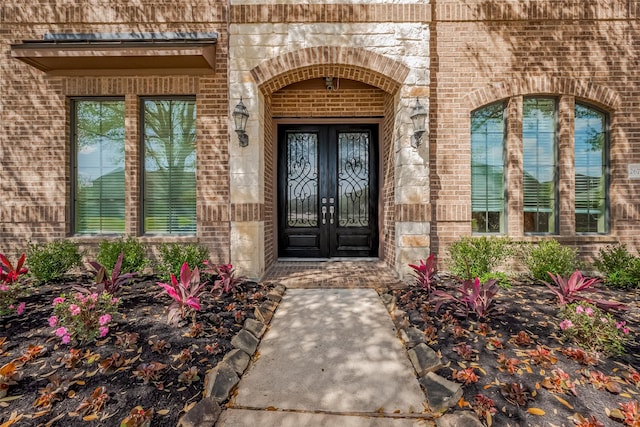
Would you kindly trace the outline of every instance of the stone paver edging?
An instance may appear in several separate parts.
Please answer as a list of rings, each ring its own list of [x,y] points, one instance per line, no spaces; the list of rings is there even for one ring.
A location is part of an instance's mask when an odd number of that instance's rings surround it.
[[[256,319],[246,319],[242,329],[232,338],[231,343],[234,348],[212,369],[207,373],[204,383],[203,398],[192,408],[179,419],[177,427],[213,427],[217,421],[222,411],[220,404],[228,399],[248,366],[251,358],[255,352],[260,340],[266,331],[276,309],[286,289],[283,285],[278,284],[268,293],[266,301],[256,308],[254,312]]]
[[[431,411],[437,414],[443,414],[436,421],[438,427],[459,426],[483,426],[475,413],[468,411],[455,411],[445,416],[445,412],[454,407],[462,396],[463,392],[460,384],[448,380],[434,373],[443,367],[440,358],[436,352],[428,346],[424,333],[417,328],[410,325],[409,319],[404,311],[398,309],[395,297],[386,293],[382,293],[381,298],[391,316],[398,331],[399,337],[404,344],[411,362],[425,394]]]

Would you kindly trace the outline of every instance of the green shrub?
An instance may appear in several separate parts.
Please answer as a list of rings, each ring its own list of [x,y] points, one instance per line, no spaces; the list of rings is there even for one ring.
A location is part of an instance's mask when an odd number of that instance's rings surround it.
[[[204,267],[204,261],[208,259],[209,255],[209,250],[204,246],[194,243],[174,243],[166,244],[166,243],[159,246],[159,259],[157,269],[158,272],[164,280],[169,280],[171,272],[177,277],[184,262],[186,262],[192,270],[197,266],[201,271]]]
[[[511,242],[509,238],[505,237],[473,237],[465,236],[452,244],[449,249],[451,260],[450,270],[453,275],[466,279],[472,279],[476,277],[481,277],[492,272],[500,264],[507,260],[512,254]]]
[[[523,261],[530,274],[534,279],[547,282],[551,280],[547,272],[564,277],[569,277],[580,265],[577,258],[578,250],[566,246],[562,246],[556,239],[541,241],[536,245],[529,244],[524,247]]]
[[[627,249],[625,244],[618,243],[614,245],[609,245],[605,248],[599,250],[599,256],[594,262],[594,267],[598,269],[605,277],[605,284],[612,287],[621,288],[637,287],[640,286],[640,258],[631,254]]]
[[[511,279],[506,273],[502,272],[490,272],[478,277],[483,284],[490,280],[495,280],[498,286],[503,289],[511,289]]]
[[[105,267],[110,272],[114,267],[121,252],[124,252],[121,268],[122,273],[141,272],[150,261],[146,258],[146,253],[147,249],[146,245],[130,235],[127,239],[121,238],[114,240],[103,240],[99,245],[99,250],[97,256],[97,261]]]
[[[77,243],[67,240],[57,240],[47,243],[37,243],[29,244],[27,256],[27,260],[31,276],[38,282],[44,282],[59,279],[73,267],[82,265],[82,257]]]

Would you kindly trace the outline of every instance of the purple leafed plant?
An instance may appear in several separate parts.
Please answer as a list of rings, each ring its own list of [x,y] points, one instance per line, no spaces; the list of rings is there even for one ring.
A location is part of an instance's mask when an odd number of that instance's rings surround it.
[[[111,275],[108,274],[106,268],[97,262],[93,261],[89,262],[90,266],[94,269],[93,274],[95,275],[96,287],[96,292],[99,294],[106,292],[112,295],[116,294],[122,285],[130,281],[138,273],[129,273],[121,274],[121,267],[124,255],[124,252],[121,252],[112,271]]]
[[[204,283],[200,284],[200,276],[197,266],[192,272],[186,262],[182,266],[180,272],[180,281],[171,273],[171,283],[156,283],[163,288],[167,294],[173,298],[173,303],[169,306],[168,321],[171,324],[177,324],[182,319],[186,317],[189,312],[193,312],[195,318],[195,311],[201,310],[200,301],[200,297],[204,290]]]
[[[578,269],[567,279],[549,272],[548,273],[553,280],[555,287],[549,283],[543,282],[547,287],[556,297],[559,305],[564,305],[579,301],[587,302],[593,304],[602,309],[607,311],[616,310],[627,310],[627,306],[623,304],[614,301],[596,300],[590,298],[582,294],[586,292],[594,292],[599,284],[601,283],[601,279],[597,278],[585,278]]]
[[[420,260],[420,264],[418,265],[409,264],[409,267],[413,269],[416,280],[418,285],[424,289],[429,293],[431,293],[436,273],[437,273],[437,262],[434,254],[432,252],[426,260]]]
[[[213,282],[212,292],[218,292],[221,294],[226,294],[235,292],[237,285],[244,281],[244,277],[235,277],[235,271],[233,268],[232,264],[211,265],[208,261],[204,261],[207,268],[204,272],[218,276]]]
[[[498,292],[499,288],[495,280],[491,279],[482,284],[477,276],[474,280],[468,279],[463,281],[454,291],[458,296],[441,290],[433,290],[432,294],[436,303],[435,310],[437,312],[441,305],[448,302],[453,302],[462,313],[466,316],[471,312],[475,313],[478,318],[487,318],[493,309],[495,302],[495,297]]]

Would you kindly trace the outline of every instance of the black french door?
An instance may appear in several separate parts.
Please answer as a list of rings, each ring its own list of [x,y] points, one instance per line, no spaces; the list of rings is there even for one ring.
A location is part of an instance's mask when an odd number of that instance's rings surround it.
[[[278,130],[278,179],[279,255],[286,257],[310,257],[319,258],[342,257],[369,257],[378,255],[377,212],[377,156],[378,136],[377,125],[279,125]]]

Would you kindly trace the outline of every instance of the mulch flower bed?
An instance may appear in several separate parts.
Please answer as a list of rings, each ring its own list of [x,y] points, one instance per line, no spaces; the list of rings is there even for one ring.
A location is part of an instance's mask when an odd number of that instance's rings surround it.
[[[0,317],[0,367],[16,360],[20,378],[9,386],[6,397],[0,399],[0,426],[117,426],[138,406],[144,411],[153,410],[151,426],[175,426],[180,416],[202,398],[203,382],[207,371],[214,367],[231,348],[230,339],[240,330],[245,319],[254,317],[254,308],[266,299],[267,289],[265,285],[248,281],[238,285],[236,292],[223,295],[205,293],[200,300],[202,310],[197,313],[194,327],[190,317],[176,326],[167,322],[167,308],[172,301],[156,283],[155,277],[138,278],[121,290],[119,312],[111,317],[108,335],[94,342],[81,344],[73,341],[67,345],[63,344],[48,322],[53,313],[52,301],[61,294],[73,292],[72,285],[92,285],[93,277],[78,277],[59,283],[50,283],[31,289],[30,294],[19,299],[26,304],[23,314]]]
[[[435,373],[462,384],[463,396],[452,410],[474,410],[486,425],[503,426],[570,426],[579,425],[585,427],[608,426],[640,426],[640,346],[636,337],[640,330],[640,290],[601,290],[599,298],[626,303],[630,310],[615,316],[630,329],[623,355],[605,357],[582,351],[578,346],[565,340],[559,325],[562,320],[553,294],[544,285],[529,283],[516,283],[509,289],[500,289],[496,297],[495,311],[485,318],[479,319],[473,314],[464,317],[445,304],[436,313],[426,291],[416,285],[392,291],[399,308],[407,313],[410,323],[424,332],[431,348],[441,355],[444,366]],[[455,282],[451,278],[437,282],[436,289],[452,291]]]

